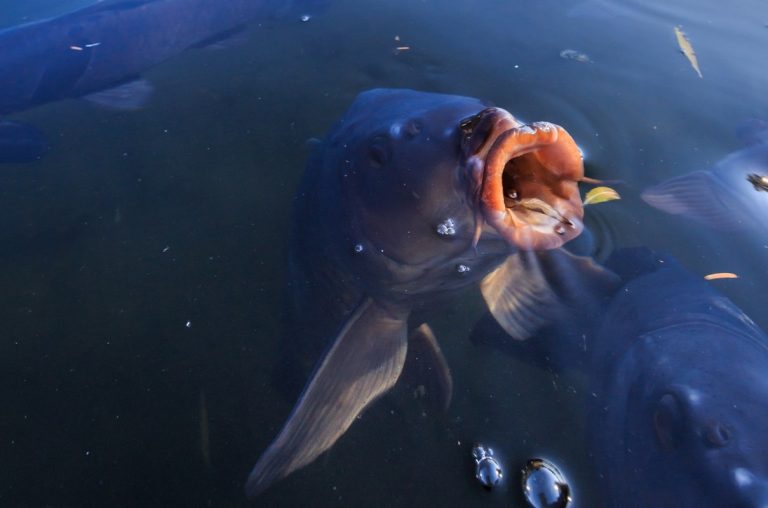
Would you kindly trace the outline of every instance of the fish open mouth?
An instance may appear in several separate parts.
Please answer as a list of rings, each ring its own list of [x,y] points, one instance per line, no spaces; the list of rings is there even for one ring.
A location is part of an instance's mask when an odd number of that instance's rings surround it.
[[[470,167],[473,173],[475,199],[484,220],[490,225],[511,245],[523,250],[540,250],[557,248],[580,234],[583,228],[583,209],[577,183],[584,178],[582,154],[572,137],[560,126],[544,121],[523,126],[504,110],[491,108],[474,117],[475,125],[461,124],[475,148],[470,159]],[[483,221],[479,219],[476,241]],[[474,132],[469,135],[469,127]]]

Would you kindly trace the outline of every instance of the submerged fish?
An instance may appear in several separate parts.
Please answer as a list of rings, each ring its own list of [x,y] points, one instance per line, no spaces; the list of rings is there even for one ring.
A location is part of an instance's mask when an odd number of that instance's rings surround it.
[[[283,477],[309,463],[334,444],[369,403],[390,389],[399,377],[409,349],[418,348],[421,356],[445,363],[427,325],[418,326],[409,338],[409,316],[414,308],[477,282],[492,313],[510,333],[523,338],[543,320],[541,308],[556,299],[532,255],[514,254],[519,250],[555,249],[581,233],[583,212],[576,182],[584,175],[581,155],[571,136],[561,127],[543,122],[524,126],[504,109],[490,108],[473,98],[398,90],[375,89],[361,94],[332,130],[309,163],[296,199],[290,261],[294,335],[301,335],[304,343],[324,344],[332,340],[283,429],[257,462],[247,481],[246,492],[252,498]],[[433,386],[450,386],[450,372],[439,365],[431,373],[444,379]]]
[[[670,179],[646,190],[642,194],[642,199],[652,206],[670,214],[681,215],[706,224],[717,229],[744,231],[760,235],[760,241],[765,242],[768,237],[768,193],[764,192],[768,187],[768,128],[753,136],[753,144],[730,154],[720,161],[709,171],[697,171]]]
[[[34,127],[26,124],[8,120],[0,120],[0,163],[23,163],[35,161],[42,157],[49,148],[49,144],[44,134]]]
[[[95,102],[123,109],[136,109],[145,103],[152,91],[152,85],[138,78],[143,71],[191,47],[220,43],[222,39],[233,36],[248,22],[260,16],[267,16],[283,9],[283,3],[272,0],[105,0],[67,14],[0,30],[0,114],[8,114],[64,98],[86,96]],[[27,132],[3,130],[0,145],[5,152],[17,138],[22,145],[26,142]],[[10,158],[0,153],[0,161]]]
[[[768,337],[743,312],[700,277],[686,271],[672,258],[644,249],[625,249],[615,252],[605,265],[620,276],[625,285],[589,312],[577,311],[568,322],[569,330],[561,327],[523,343],[506,340],[500,330],[492,331],[490,318],[472,335],[477,341],[501,346],[517,358],[527,358],[552,368],[581,367],[589,378],[587,403],[587,440],[602,498],[594,505],[638,507],[661,506],[725,506],[763,508],[768,506],[768,442],[764,425],[768,417]]]

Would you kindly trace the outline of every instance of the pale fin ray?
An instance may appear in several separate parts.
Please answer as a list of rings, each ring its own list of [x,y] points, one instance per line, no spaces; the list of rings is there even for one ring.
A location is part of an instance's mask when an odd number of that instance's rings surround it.
[[[670,214],[684,216],[720,230],[739,229],[745,228],[749,223],[743,215],[743,211],[730,207],[724,197],[730,191],[716,180],[712,172],[704,171],[697,171],[673,178],[645,190],[641,195],[644,201],[655,208]]]
[[[556,298],[540,268],[535,252],[522,251],[511,255],[498,267],[483,279],[480,286],[483,297],[491,313],[504,330],[512,337],[519,340],[526,339],[549,321],[547,312],[556,302]]]
[[[558,320],[568,312],[576,308],[587,309],[599,305],[600,299],[610,294],[620,286],[620,279],[615,274],[594,262],[590,257],[577,256],[562,248],[538,252],[523,251],[509,256],[507,260],[481,282],[481,291],[491,314],[508,335],[517,340],[526,339],[542,328]]]
[[[254,466],[245,487],[248,497],[255,497],[274,482],[312,461],[336,442],[366,406],[393,386],[401,373],[407,350],[407,313],[386,308],[369,297],[360,304],[345,324],[332,346],[320,363],[289,418],[280,433]]]
[[[424,391],[423,395],[429,406],[441,412],[447,412],[452,398],[453,383],[450,369],[433,332],[427,323],[423,323],[410,333],[408,343],[408,353],[402,375],[402,380],[412,389],[423,387]]]
[[[150,82],[145,79],[137,79],[111,88],[92,93],[82,97],[87,101],[106,108],[121,111],[133,111],[138,110],[145,106],[149,101],[154,93],[154,87]]]

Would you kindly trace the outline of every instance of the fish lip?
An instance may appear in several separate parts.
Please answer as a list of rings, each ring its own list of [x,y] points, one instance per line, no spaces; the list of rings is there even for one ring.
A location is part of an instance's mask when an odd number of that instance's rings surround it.
[[[471,193],[479,213],[475,244],[478,240],[483,220],[493,227],[511,246],[524,250],[540,250],[557,248],[580,234],[583,229],[583,207],[577,183],[584,175],[582,155],[574,140],[561,126],[547,122],[537,122],[526,125],[522,124],[506,111],[496,108],[479,113],[478,133],[489,132],[483,143],[471,142],[466,144],[480,146],[468,158],[472,184]]]

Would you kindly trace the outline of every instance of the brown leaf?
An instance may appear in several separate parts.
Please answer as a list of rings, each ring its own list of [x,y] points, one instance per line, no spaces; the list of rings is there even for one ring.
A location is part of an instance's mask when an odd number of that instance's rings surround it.
[[[701,79],[703,77],[698,64],[697,58],[692,46],[680,26],[675,26],[674,29],[678,44],[682,52],[690,62],[692,66]]]

